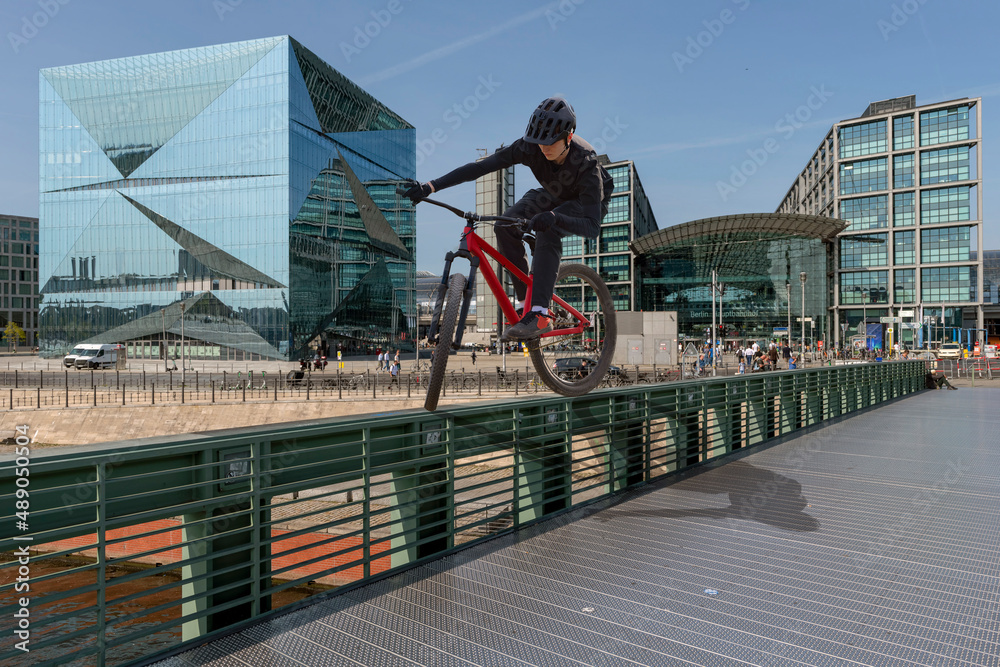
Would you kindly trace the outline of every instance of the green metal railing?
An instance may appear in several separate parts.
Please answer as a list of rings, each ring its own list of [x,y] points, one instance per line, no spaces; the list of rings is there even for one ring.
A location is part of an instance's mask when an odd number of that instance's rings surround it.
[[[924,388],[924,364],[920,361],[842,366],[602,390],[574,400],[550,395],[466,406],[437,412],[410,411],[73,448],[33,449],[28,422],[16,455],[0,457],[0,553],[0,662],[21,659],[34,664],[129,664],[189,642],[206,639],[319,593],[390,572],[721,456]]]

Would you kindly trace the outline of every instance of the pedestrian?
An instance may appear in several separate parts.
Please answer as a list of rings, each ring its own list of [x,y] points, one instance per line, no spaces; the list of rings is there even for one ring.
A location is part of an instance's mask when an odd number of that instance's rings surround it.
[[[471,356],[472,365],[475,366],[476,364],[476,359],[477,357],[475,349],[473,349]]]
[[[399,390],[399,373],[400,367],[398,361],[393,361],[390,367],[389,372],[391,376],[390,382],[387,389],[391,389],[394,384]]]

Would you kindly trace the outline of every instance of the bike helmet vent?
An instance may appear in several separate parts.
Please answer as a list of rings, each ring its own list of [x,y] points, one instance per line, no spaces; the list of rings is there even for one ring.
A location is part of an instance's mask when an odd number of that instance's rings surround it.
[[[560,97],[553,97],[545,100],[533,112],[523,138],[526,142],[543,145],[551,145],[564,138],[574,131],[576,127],[576,117],[572,107],[566,100]]]

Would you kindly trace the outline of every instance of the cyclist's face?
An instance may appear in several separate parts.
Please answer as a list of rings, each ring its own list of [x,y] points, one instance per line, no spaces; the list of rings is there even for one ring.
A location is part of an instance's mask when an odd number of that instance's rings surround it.
[[[547,160],[559,163],[563,162],[567,154],[568,140],[563,140],[551,145],[539,145],[539,148]]]

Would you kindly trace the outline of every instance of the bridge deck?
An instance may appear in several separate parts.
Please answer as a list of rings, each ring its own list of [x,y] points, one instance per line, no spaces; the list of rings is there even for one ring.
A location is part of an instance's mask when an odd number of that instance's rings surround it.
[[[194,665],[682,665],[1000,665],[1000,453],[998,449],[1000,389],[925,392],[839,421],[728,462],[699,470],[495,540],[258,625],[158,663],[175,667]]]

